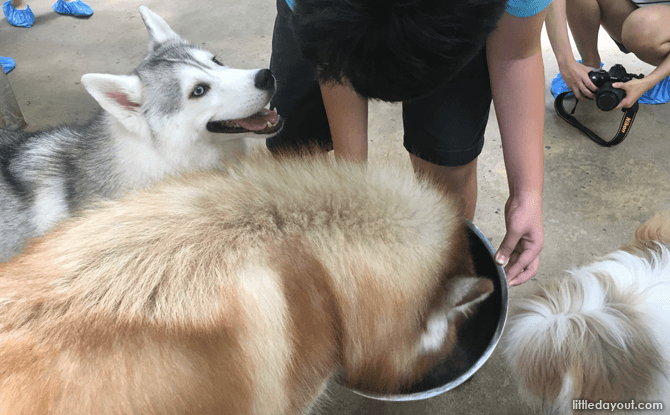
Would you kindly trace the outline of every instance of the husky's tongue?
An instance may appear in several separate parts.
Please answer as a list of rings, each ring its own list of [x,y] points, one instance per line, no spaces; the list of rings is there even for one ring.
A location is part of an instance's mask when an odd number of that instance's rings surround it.
[[[252,131],[259,131],[265,129],[268,125],[268,123],[273,124],[272,125],[277,123],[279,119],[277,112],[264,109],[262,111],[249,117],[242,119],[233,120],[231,121],[246,129]]]

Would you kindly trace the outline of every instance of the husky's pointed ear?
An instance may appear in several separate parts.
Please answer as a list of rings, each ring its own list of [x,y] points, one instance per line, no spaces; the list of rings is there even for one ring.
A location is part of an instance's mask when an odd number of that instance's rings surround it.
[[[494,290],[493,282],[489,279],[469,276],[457,276],[449,281],[447,298],[446,301],[451,312],[461,312],[467,314],[473,311],[477,305],[484,301]]]
[[[157,45],[161,44],[169,40],[182,38],[177,33],[172,30],[165,20],[145,6],[140,6],[139,10],[144,23],[147,29],[150,38],[149,43],[149,52],[153,51]]]
[[[101,106],[106,111],[115,117],[128,128],[132,128],[134,121],[141,113],[141,108],[143,101],[143,87],[139,78],[135,75],[84,74],[80,80],[89,93]]]

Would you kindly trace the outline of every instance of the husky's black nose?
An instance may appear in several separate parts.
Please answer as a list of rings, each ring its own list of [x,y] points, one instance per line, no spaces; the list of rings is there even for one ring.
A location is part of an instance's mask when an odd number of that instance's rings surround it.
[[[255,77],[254,82],[255,86],[259,89],[273,93],[275,89],[275,81],[273,76],[270,70],[266,69],[263,69],[258,71]]]

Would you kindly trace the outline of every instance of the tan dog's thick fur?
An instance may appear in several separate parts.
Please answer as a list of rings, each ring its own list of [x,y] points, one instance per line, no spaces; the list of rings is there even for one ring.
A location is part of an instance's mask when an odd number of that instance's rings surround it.
[[[670,217],[657,216],[637,229],[633,242],[593,264],[576,269],[564,276],[543,281],[534,294],[516,303],[511,313],[505,351],[523,397],[530,403],[552,414],[572,414],[575,409],[602,409],[609,413],[628,410],[632,413],[670,414]]]
[[[27,252],[0,267],[0,415],[215,414],[303,414],[311,407],[329,379],[340,370],[352,386],[375,392],[396,392],[408,387],[448,354],[455,343],[458,322],[494,289],[490,280],[474,277],[464,224],[450,198],[407,171],[330,162],[326,159],[286,159],[281,162],[259,154],[236,168],[227,176],[222,173],[201,173],[162,183],[150,189],[101,206],[59,226],[56,231],[34,242]]]

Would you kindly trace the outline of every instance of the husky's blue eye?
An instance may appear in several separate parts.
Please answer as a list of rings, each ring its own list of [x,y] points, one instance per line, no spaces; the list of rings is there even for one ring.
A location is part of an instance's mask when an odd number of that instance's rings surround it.
[[[206,84],[198,84],[193,90],[191,94],[191,97],[200,97],[204,95],[210,88],[210,86]]]

